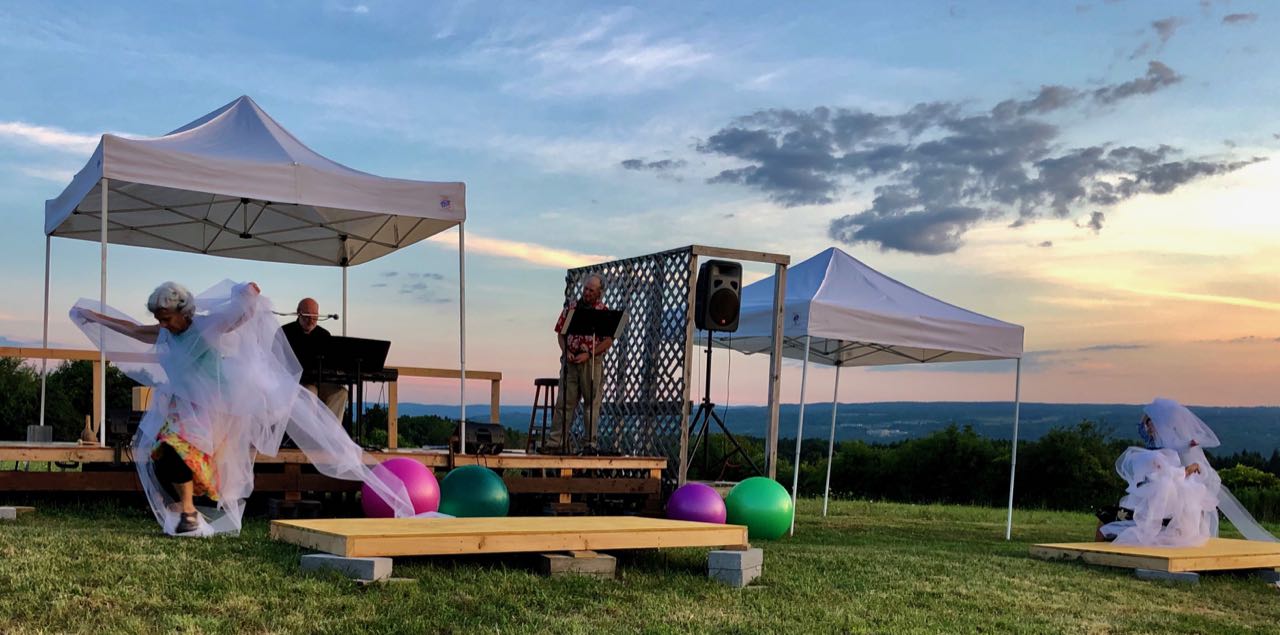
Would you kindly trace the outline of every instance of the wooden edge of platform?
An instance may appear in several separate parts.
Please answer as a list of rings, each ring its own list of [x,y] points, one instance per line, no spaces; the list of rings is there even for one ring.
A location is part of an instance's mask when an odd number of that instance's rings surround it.
[[[354,556],[348,550],[348,541],[345,536],[313,529],[308,529],[277,521],[271,521],[269,535],[271,539],[339,556],[350,557]]]
[[[1116,553],[1109,553],[1076,549],[1058,545],[1032,545],[1030,549],[1030,555],[1034,558],[1051,561],[1061,561],[1079,560],[1092,565],[1134,569],[1138,568],[1169,572],[1170,560],[1166,558]]]
[[[1068,544],[1045,544],[1031,545],[1028,555],[1041,560],[1079,560],[1087,564],[1120,568],[1143,569],[1173,573],[1280,568],[1280,553],[1208,553],[1188,555],[1184,552],[1173,552],[1167,555],[1106,551]]]
[[[733,548],[748,545],[747,527],[738,525],[717,525],[680,528],[663,528],[611,530],[607,529],[577,529],[565,531],[475,531],[437,534],[379,535],[352,536],[308,527],[300,521],[272,521],[270,531],[270,538],[343,557],[469,555],[477,554],[600,551],[661,548],[702,547]]]

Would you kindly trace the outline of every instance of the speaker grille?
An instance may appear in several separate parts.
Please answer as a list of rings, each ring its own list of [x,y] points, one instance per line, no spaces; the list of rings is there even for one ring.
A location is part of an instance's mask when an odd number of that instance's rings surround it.
[[[731,324],[737,320],[739,312],[739,304],[737,294],[728,289],[722,288],[713,293],[709,300],[708,309],[708,316],[714,324],[721,327]]]

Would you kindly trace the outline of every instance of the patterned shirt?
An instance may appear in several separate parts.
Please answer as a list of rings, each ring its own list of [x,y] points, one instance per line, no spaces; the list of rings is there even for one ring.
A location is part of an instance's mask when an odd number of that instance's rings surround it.
[[[566,344],[567,348],[567,352],[571,355],[581,353],[590,353],[592,348],[592,337],[580,335],[568,335]],[[563,309],[558,319],[555,324],[554,331],[559,333],[564,326],[570,308],[577,308],[578,304],[575,303],[572,307]],[[601,301],[597,301],[591,308],[597,310],[606,310],[609,308]],[[604,339],[603,337],[598,337],[597,341]]]

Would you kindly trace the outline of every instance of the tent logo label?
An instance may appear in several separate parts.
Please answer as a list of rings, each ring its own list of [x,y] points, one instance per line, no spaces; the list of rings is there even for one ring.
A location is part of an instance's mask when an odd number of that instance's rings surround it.
[[[443,209],[451,207],[451,202],[449,198],[445,198],[440,201],[440,207]]]

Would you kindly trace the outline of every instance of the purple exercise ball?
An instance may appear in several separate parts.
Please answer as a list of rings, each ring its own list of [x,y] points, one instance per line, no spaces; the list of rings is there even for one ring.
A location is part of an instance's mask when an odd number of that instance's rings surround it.
[[[373,474],[389,485],[394,484],[397,480],[402,483],[416,513],[433,512],[438,510],[440,499],[440,490],[438,482],[430,469],[414,459],[401,457],[387,460],[372,469]],[[362,488],[362,508],[367,518],[390,518],[395,516],[394,509],[366,483]]]
[[[667,515],[669,519],[721,524],[725,523],[727,514],[725,502],[714,488],[701,483],[688,483],[676,490],[669,499],[667,506]]]

